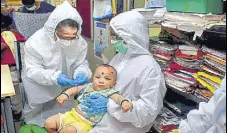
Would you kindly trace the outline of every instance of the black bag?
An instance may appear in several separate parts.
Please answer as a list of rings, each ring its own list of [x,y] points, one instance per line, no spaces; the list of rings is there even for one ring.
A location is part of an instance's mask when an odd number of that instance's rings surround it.
[[[214,49],[222,51],[226,51],[226,25],[215,25],[208,29],[204,30],[203,34],[202,34],[201,38],[198,38],[199,43],[208,47]]]

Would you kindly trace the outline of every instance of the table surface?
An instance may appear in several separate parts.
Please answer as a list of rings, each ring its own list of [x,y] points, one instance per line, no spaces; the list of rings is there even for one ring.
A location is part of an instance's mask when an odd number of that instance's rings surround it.
[[[10,70],[8,65],[1,65],[1,97],[4,97],[11,96],[15,95],[15,91],[12,80]]]

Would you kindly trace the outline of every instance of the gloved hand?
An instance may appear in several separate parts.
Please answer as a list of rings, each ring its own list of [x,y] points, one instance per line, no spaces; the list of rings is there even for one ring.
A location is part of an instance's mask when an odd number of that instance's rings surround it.
[[[74,86],[74,84],[75,84],[73,80],[71,79],[66,75],[62,73],[61,72],[58,76],[57,80],[57,84],[63,86]]]
[[[105,113],[107,112],[107,106],[109,99],[99,94],[95,94],[89,97],[86,97],[84,101],[83,101],[80,103],[88,108],[82,108],[82,111],[86,112],[86,118],[89,118],[98,114]]]
[[[74,86],[84,85],[84,84],[88,83],[89,79],[88,81],[88,76],[83,72],[78,72],[74,79]]]

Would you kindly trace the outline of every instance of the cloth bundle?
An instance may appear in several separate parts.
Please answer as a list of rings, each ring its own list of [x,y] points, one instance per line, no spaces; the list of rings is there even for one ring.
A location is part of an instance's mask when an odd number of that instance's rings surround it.
[[[203,62],[200,66],[200,70],[195,75],[194,73],[194,78],[197,80],[198,84],[194,89],[194,90],[192,89],[194,93],[197,97],[202,98],[210,99],[213,95],[216,90],[219,89],[221,82],[225,75],[226,71],[226,54],[217,50],[211,49],[205,46],[202,47],[203,55]]]
[[[202,50],[204,53],[204,61],[202,65],[201,66],[201,70],[207,72],[205,73],[209,73],[209,74],[217,76],[221,78],[224,78],[226,71],[226,53],[211,49],[205,46],[204,47],[203,45]]]
[[[164,73],[167,86],[171,87],[172,88],[176,89],[180,91],[185,92],[185,88],[192,86],[196,83],[196,81],[191,75],[197,71],[187,70],[188,69],[182,70],[166,69],[163,70]]]
[[[176,49],[177,49],[178,45],[171,45],[164,42],[158,41],[156,41],[150,40],[150,44],[149,49],[153,56],[154,57],[161,67],[163,70],[163,68],[167,68],[170,61]]]
[[[169,26],[162,25],[162,31],[159,36],[160,41],[156,41],[150,40],[150,51],[161,67],[164,74],[167,86],[173,89],[183,92],[193,94],[199,98],[205,100],[203,101],[208,101],[212,97],[214,92],[220,87],[220,81],[224,78],[226,71],[226,53],[211,49],[204,45],[202,46],[197,46],[192,43],[192,38],[195,32],[185,32],[172,28],[167,27]]]
[[[200,65],[202,62],[202,51],[201,51],[197,48],[193,46],[181,45],[178,50],[177,49],[175,53],[175,57],[174,59],[176,63],[185,67],[193,69],[197,69],[198,70],[200,66]]]
[[[181,119],[178,117],[172,112],[167,108],[165,107],[163,107],[160,113],[157,117],[155,121],[154,122],[153,127],[158,131],[163,133],[166,132],[170,132],[174,130],[177,130],[178,127]]]
[[[173,101],[169,102],[165,100],[164,101],[164,105],[172,110],[178,114],[182,116],[184,116],[189,113],[190,110],[196,109],[196,105],[192,105],[179,101]]]
[[[164,69],[163,72],[164,72],[167,85],[173,88],[186,93],[185,88],[187,88],[195,85],[196,81],[193,76],[197,71],[202,61],[202,53],[198,48],[190,46],[182,45],[181,44],[175,52],[175,57],[172,58],[168,66],[168,69]]]
[[[226,51],[226,24],[222,25],[216,25],[212,26],[209,28],[203,31],[203,33],[200,39],[201,43],[201,44],[213,49],[219,50]]]
[[[198,82],[213,93],[219,88],[220,88],[220,87],[222,80],[221,78],[214,76],[211,75],[204,72],[199,72],[195,74],[194,77]]]

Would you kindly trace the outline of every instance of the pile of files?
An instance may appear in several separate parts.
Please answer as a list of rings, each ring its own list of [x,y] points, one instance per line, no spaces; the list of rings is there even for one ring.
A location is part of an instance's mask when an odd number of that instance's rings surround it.
[[[150,44],[149,49],[153,56],[159,64],[160,65],[162,69],[167,68],[168,68],[168,65],[171,59],[174,54],[174,53],[178,47],[178,45],[171,45],[161,41],[156,41],[150,40]]]
[[[178,117],[172,112],[167,108],[165,107],[163,107],[160,113],[154,122],[153,126],[156,131],[160,133],[168,133],[172,131],[177,130],[180,123],[181,119]]]

